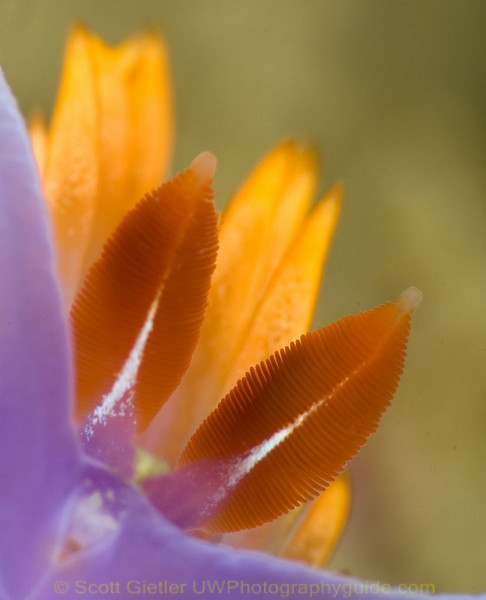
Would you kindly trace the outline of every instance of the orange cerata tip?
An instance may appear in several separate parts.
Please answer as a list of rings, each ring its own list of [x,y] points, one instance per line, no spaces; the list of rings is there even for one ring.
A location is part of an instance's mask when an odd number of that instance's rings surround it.
[[[31,133],[50,213],[58,255],[58,264],[62,279],[66,307],[70,307],[84,275],[100,254],[103,245],[119,224],[124,215],[148,192],[160,185],[168,168],[172,151],[173,125],[172,94],[167,50],[162,39],[154,34],[138,35],[113,48],[79,24],[71,31],[66,48],[62,78],[50,128],[41,127],[38,119],[33,119]]]

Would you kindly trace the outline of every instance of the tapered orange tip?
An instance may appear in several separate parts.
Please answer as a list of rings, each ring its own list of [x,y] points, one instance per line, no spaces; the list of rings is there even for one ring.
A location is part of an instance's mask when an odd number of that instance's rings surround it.
[[[211,153],[207,151],[198,155],[193,161],[190,166],[190,168],[193,173],[200,181],[201,185],[205,185],[211,182],[214,176],[217,166],[217,158]]]
[[[422,300],[422,292],[415,287],[411,286],[402,293],[397,301],[397,303],[401,308],[405,314],[413,314],[420,304]]]

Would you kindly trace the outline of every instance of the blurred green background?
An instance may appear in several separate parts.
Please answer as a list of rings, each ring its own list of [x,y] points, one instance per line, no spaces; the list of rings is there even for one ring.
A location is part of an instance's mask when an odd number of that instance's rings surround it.
[[[186,166],[197,153],[208,148],[219,157],[216,192],[221,207],[252,166],[273,144],[290,135],[314,141],[325,154],[322,192],[338,179],[346,186],[344,213],[328,264],[316,326],[394,298],[410,284],[423,290],[424,301],[415,318],[406,371],[395,399],[378,432],[352,466],[355,493],[352,516],[344,538],[329,567],[335,570],[345,569],[369,581],[397,583],[435,583],[437,591],[478,591],[486,589],[485,459],[486,449],[486,281],[485,276],[486,158],[486,1],[312,0],[0,0],[0,59],[25,114],[39,106],[49,112],[55,96],[65,38],[71,24],[79,19],[112,43],[143,27],[160,27],[169,42],[174,79],[177,117],[176,169]]]

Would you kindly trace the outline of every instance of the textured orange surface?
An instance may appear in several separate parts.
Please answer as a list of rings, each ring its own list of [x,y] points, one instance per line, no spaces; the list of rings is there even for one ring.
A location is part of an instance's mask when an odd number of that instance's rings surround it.
[[[204,172],[204,154],[202,159],[142,200],[127,216],[105,246],[102,255],[89,272],[73,307],[72,318],[76,366],[77,417],[86,416],[112,388],[148,318],[149,310],[155,308],[151,332],[146,343],[132,390],[138,429],[143,430],[178,383],[189,363],[203,317],[217,250],[217,217],[212,202],[211,175]]]
[[[210,531],[231,531],[259,525],[274,518],[316,495],[333,481],[376,428],[382,413],[391,400],[403,368],[411,315],[419,300],[419,293],[411,288],[394,303],[388,303],[374,310],[345,318],[323,329],[307,334],[250,370],[228,394],[192,437],[181,458],[180,466],[209,460],[228,464],[228,478],[208,501],[212,508],[205,528]]]

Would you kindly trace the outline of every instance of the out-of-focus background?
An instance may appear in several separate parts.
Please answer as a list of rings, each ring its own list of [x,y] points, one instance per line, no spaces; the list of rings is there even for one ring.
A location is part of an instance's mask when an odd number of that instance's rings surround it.
[[[424,301],[415,318],[406,370],[397,395],[378,432],[352,466],[355,493],[352,516],[343,540],[329,566],[335,570],[346,570],[369,581],[416,584],[434,583],[437,591],[484,591],[486,550],[486,235],[486,1],[476,0],[102,0],[0,0],[0,59],[25,115],[38,106],[49,112],[56,92],[64,41],[70,26],[78,19],[113,43],[145,26],[161,28],[170,46],[177,112],[177,138],[174,169],[183,168],[199,152],[208,148],[219,157],[216,191],[221,208],[255,162],[274,144],[289,135],[310,140],[323,150],[325,161],[321,191],[340,179],[346,186],[344,213],[328,264],[316,324],[323,325],[346,314],[372,307],[394,297],[411,284],[423,290]]]

